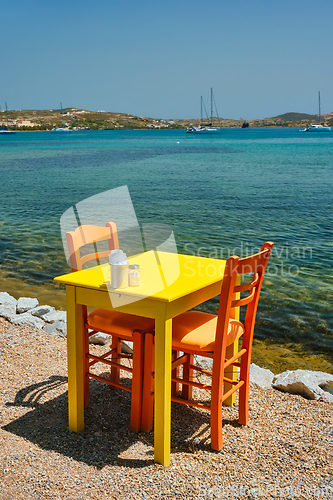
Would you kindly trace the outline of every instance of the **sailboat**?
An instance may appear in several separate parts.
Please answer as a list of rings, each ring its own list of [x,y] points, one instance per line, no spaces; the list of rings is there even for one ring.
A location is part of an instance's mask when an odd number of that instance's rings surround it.
[[[9,129],[8,114],[7,103],[5,103],[6,109],[7,122],[7,126],[6,129],[2,129],[0,130],[0,134],[15,134],[15,131]]]
[[[220,128],[213,127],[213,90],[211,87],[211,114],[210,123],[207,115],[207,119],[208,123],[207,124],[203,124],[203,99],[201,95],[201,114],[200,125],[198,126],[191,126],[187,128],[187,133],[204,134],[215,134],[220,132]]]
[[[63,127],[55,127],[55,128],[51,130],[51,132],[55,132],[59,133],[66,132],[71,132],[71,131],[68,126],[69,125],[65,123],[63,118],[63,114],[62,103],[61,104],[60,102]]]
[[[318,92],[319,106],[319,123],[315,124],[312,123],[300,131],[305,132],[328,132],[332,131],[332,127],[329,127],[325,121],[322,125],[321,120],[321,106],[320,91]]]

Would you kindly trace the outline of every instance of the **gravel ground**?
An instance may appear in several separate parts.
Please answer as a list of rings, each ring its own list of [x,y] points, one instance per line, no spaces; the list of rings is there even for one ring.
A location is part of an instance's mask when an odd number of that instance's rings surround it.
[[[153,463],[153,432],[134,434],[129,431],[130,394],[92,380],[90,405],[85,414],[86,431],[80,435],[70,432],[67,427],[66,340],[56,335],[48,335],[39,330],[14,326],[0,317],[1,346],[0,351],[1,366],[0,463],[1,482],[0,499],[7,499],[135,499],[260,498],[316,498],[333,499],[332,440],[333,436],[332,407],[327,403],[312,401],[273,390],[252,389],[250,396],[250,424],[244,428],[237,424],[237,407],[224,409],[224,446],[221,452],[213,452],[210,448],[209,412],[172,403],[172,442],[171,465],[167,468]],[[103,348],[95,346],[95,352]]]

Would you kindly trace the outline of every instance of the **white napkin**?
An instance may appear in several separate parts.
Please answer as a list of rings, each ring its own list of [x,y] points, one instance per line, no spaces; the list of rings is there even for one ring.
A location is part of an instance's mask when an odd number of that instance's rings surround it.
[[[123,251],[119,249],[114,249],[116,250],[112,250],[109,256],[109,264],[112,265],[124,265],[128,264],[126,255]]]

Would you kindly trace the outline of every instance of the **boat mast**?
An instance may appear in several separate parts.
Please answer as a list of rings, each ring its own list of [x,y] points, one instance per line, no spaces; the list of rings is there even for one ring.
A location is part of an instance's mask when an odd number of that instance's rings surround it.
[[[213,90],[211,87],[211,126],[213,126]]]
[[[7,123],[7,130],[9,130],[8,114],[8,112],[7,103],[5,102],[6,109]]]
[[[320,95],[320,91],[318,91],[319,105],[319,124],[321,124],[321,108]]]
[[[202,102],[203,104],[202,95],[201,98],[201,114],[200,125],[202,125]]]
[[[65,128],[64,120],[63,115],[63,113],[62,102],[60,103],[61,109],[61,114],[63,127]]]

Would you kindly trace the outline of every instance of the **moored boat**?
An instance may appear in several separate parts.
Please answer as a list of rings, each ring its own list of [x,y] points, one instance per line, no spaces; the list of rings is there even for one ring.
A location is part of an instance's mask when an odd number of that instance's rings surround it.
[[[51,132],[60,133],[66,133],[71,132],[71,129],[69,129],[68,124],[64,122],[63,115],[62,102],[61,104],[60,102],[63,127],[55,127],[55,128],[51,130]]]
[[[201,125],[197,127],[193,126],[187,128],[187,133],[206,134],[212,134],[219,133],[221,129],[209,126],[201,126]]]
[[[248,128],[250,127],[249,122],[248,122],[245,120],[241,118],[240,117],[241,123],[241,128]]]
[[[7,124],[6,128],[0,130],[0,134],[13,134],[17,133],[15,131],[10,129],[9,126],[8,114],[7,101],[5,104],[6,108]]]
[[[332,127],[328,126],[326,123],[322,124],[312,124],[312,123],[308,125],[308,126],[301,130],[299,131],[306,132],[330,132],[332,131]]]
[[[213,124],[213,90],[211,87],[211,112],[210,123],[208,116],[207,117],[208,124],[203,124],[203,114],[202,112],[203,108],[203,104],[204,106],[202,95],[201,98],[201,114],[200,125],[198,126],[191,126],[186,129],[187,133],[204,134],[216,134],[220,132],[220,128],[214,127]],[[207,111],[206,114],[207,115]]]
[[[70,131],[72,130],[67,127],[58,127],[60,128],[55,128],[50,131],[53,132],[58,132],[56,133],[60,132],[58,133],[65,132],[72,132]]]
[[[322,123],[321,122],[321,104],[320,91],[318,92],[319,106],[319,123],[315,124],[312,123],[306,126],[304,129],[300,130],[302,132],[331,132],[333,128],[333,127],[328,126],[326,122]]]

